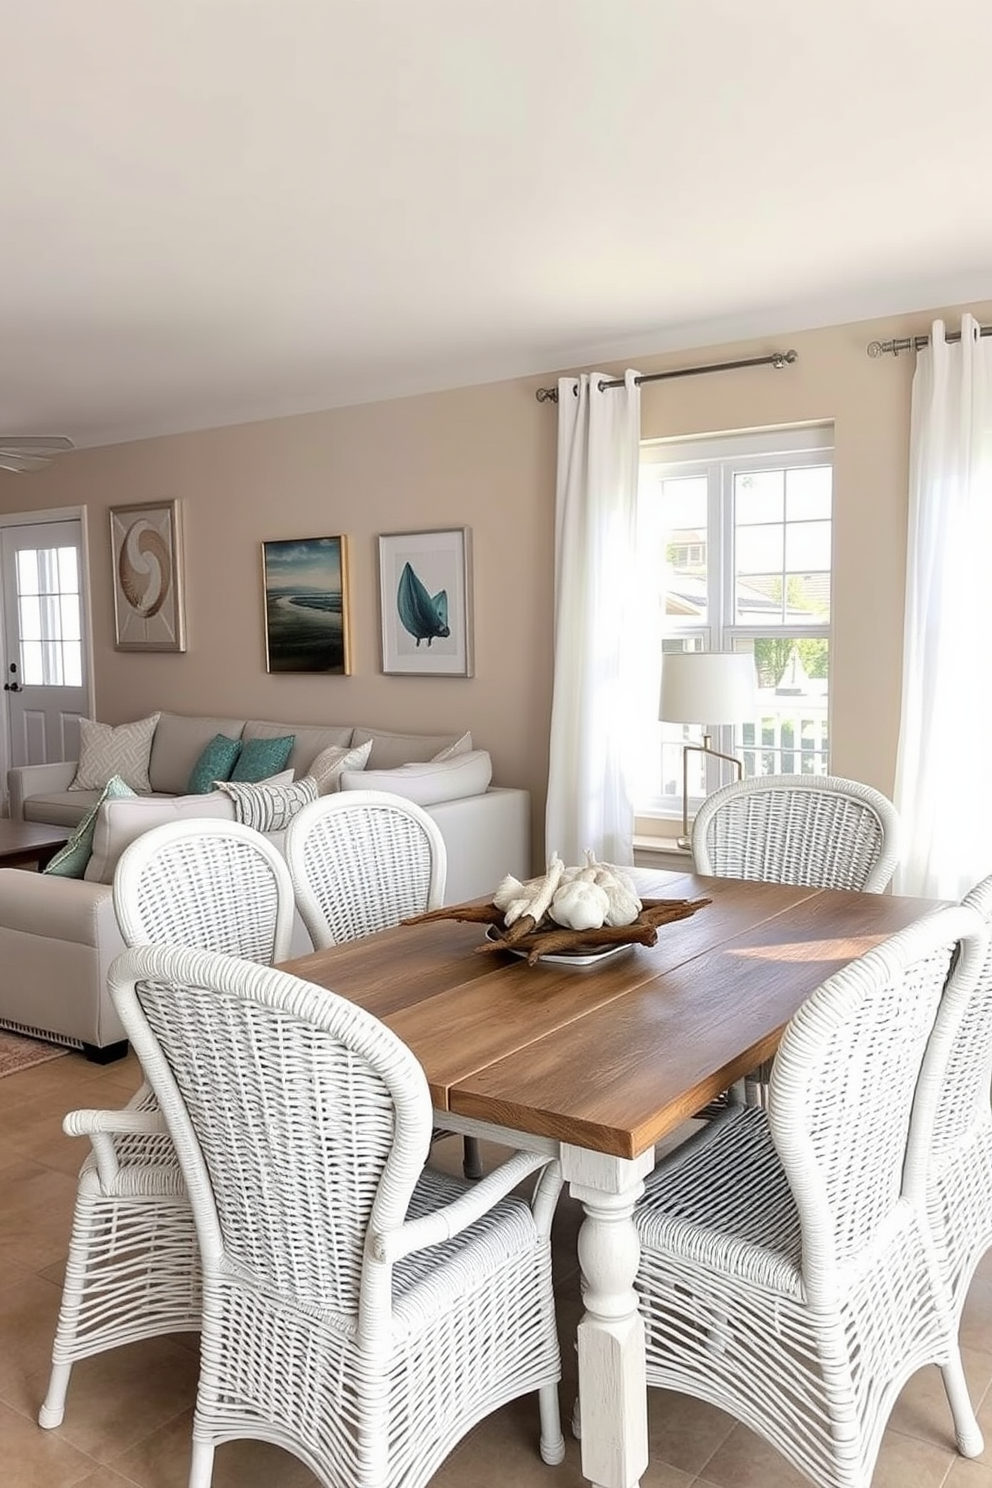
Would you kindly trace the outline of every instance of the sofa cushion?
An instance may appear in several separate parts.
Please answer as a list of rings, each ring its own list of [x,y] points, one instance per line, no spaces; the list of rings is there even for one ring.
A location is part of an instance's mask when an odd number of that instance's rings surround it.
[[[341,746],[352,743],[352,726],[281,723],[258,720],[248,720],[245,724],[242,736],[245,741],[256,738],[273,738],[292,734],[295,741],[286,765],[294,770],[295,779],[299,779],[309,773],[309,767],[319,752],[330,745]]]
[[[36,793],[25,798],[23,804],[24,820],[75,828],[99,799],[100,791],[67,790],[59,792]]]
[[[461,754],[443,761],[409,762],[394,769],[342,772],[340,787],[342,791],[361,789],[385,791],[402,796],[422,806],[429,806],[441,802],[481,794],[488,788],[493,773],[489,751],[478,750]]]
[[[228,781],[219,783],[219,790],[232,800],[236,820],[262,833],[283,832],[291,819],[305,806],[317,800],[319,794],[316,780],[311,776],[305,776],[301,781],[277,784],[270,780],[253,783]]]
[[[471,731],[467,731],[451,744],[431,757],[431,761],[443,761],[460,754],[472,751],[473,747]]]
[[[294,744],[294,736],[290,734],[281,737],[248,739],[243,741],[239,755],[229,778],[239,782],[257,782],[267,779],[285,768]]]
[[[136,793],[149,793],[152,788],[149,777],[149,762],[153,738],[160,715],[156,713],[144,719],[116,726],[84,718],[79,719],[80,756],[70,790],[99,790],[113,777],[118,777]]]
[[[431,760],[434,755],[458,742],[460,735],[456,733],[432,735],[400,733],[382,729],[359,726],[354,729],[350,742],[355,745],[371,740],[373,744],[368,766],[373,770],[392,769],[408,762],[422,762]]]
[[[110,800],[125,798],[135,798],[135,794],[120,776],[113,776],[102,789],[96,801],[76,828],[66,845],[53,856],[43,870],[46,874],[79,879],[83,878],[91,857],[96,821],[101,807]]]
[[[356,771],[365,769],[371,749],[371,741],[367,741],[363,744],[355,747],[343,746],[329,746],[317,755],[309,768],[308,775],[315,779],[320,796],[339,790],[341,773],[346,770]]]
[[[216,734],[201,753],[191,772],[187,785],[187,794],[203,794],[212,791],[215,781],[228,779],[233,771],[243,746],[240,737],[232,738],[223,734]]]
[[[154,827],[180,820],[203,818],[234,821],[234,808],[229,798],[219,791],[206,794],[166,797],[140,797],[127,800],[107,800],[97,812],[92,853],[84,877],[91,882],[111,884],[119,856],[130,843]]]
[[[241,737],[244,720],[224,717],[191,716],[162,712],[155,732],[149,764],[149,778],[153,792],[184,796],[193,768],[202,752],[213,737],[219,733],[231,737]]]

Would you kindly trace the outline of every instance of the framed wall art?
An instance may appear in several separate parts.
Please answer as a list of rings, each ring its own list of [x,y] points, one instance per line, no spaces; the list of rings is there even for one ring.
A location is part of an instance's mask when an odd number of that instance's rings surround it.
[[[385,674],[471,677],[473,673],[470,528],[456,528],[380,535],[378,539],[381,623],[382,669]]]
[[[112,507],[110,511],[116,649],[123,651],[182,652],[186,650],[183,581],[181,506],[177,500]]]
[[[266,662],[269,673],[298,672],[350,675],[347,542],[343,535],[262,542],[262,548],[266,633]]]

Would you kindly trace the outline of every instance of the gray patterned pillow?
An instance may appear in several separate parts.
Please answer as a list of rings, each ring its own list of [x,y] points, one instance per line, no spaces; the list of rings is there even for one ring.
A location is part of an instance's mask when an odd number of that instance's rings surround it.
[[[361,770],[365,768],[372,748],[372,740],[367,740],[362,744],[354,747],[348,746],[328,746],[317,755],[309,767],[308,774],[314,778],[317,784],[319,794],[324,795],[338,791],[340,787],[340,777],[345,770]]]
[[[80,755],[75,776],[68,789],[100,789],[116,775],[136,793],[151,793],[148,770],[152,741],[161,713],[156,713],[147,718],[115,727],[84,718],[79,719]]]
[[[281,784],[270,781],[253,783],[226,781],[216,781],[217,789],[232,798],[236,820],[261,832],[276,832],[284,830],[291,819],[306,805],[318,798],[317,782],[307,775],[299,781]]]

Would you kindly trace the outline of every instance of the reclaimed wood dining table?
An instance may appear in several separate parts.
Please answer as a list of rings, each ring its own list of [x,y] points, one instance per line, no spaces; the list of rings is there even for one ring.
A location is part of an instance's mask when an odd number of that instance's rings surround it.
[[[414,1052],[426,1073],[439,1126],[557,1157],[570,1192],[585,1208],[578,1240],[585,1310],[578,1331],[579,1401],[583,1474],[599,1488],[634,1488],[649,1463],[643,1328],[633,1287],[640,1252],[632,1215],[659,1141],[774,1052],[786,1022],[819,984],[853,959],[938,906],[941,901],[634,870],[640,895],[711,901],[690,917],[661,927],[654,947],[633,946],[589,966],[529,964],[505,950],[482,950],[485,926],[448,919],[405,925],[285,963],[283,968],[335,992],[380,1017]]]

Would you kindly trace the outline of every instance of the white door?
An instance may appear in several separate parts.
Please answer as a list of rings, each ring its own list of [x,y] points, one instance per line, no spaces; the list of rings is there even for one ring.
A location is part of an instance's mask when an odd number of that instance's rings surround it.
[[[78,759],[78,719],[89,714],[89,685],[84,627],[82,527],[78,518],[4,527],[0,531],[0,572],[2,576],[5,652],[3,664],[3,697],[6,704],[12,766]]]

